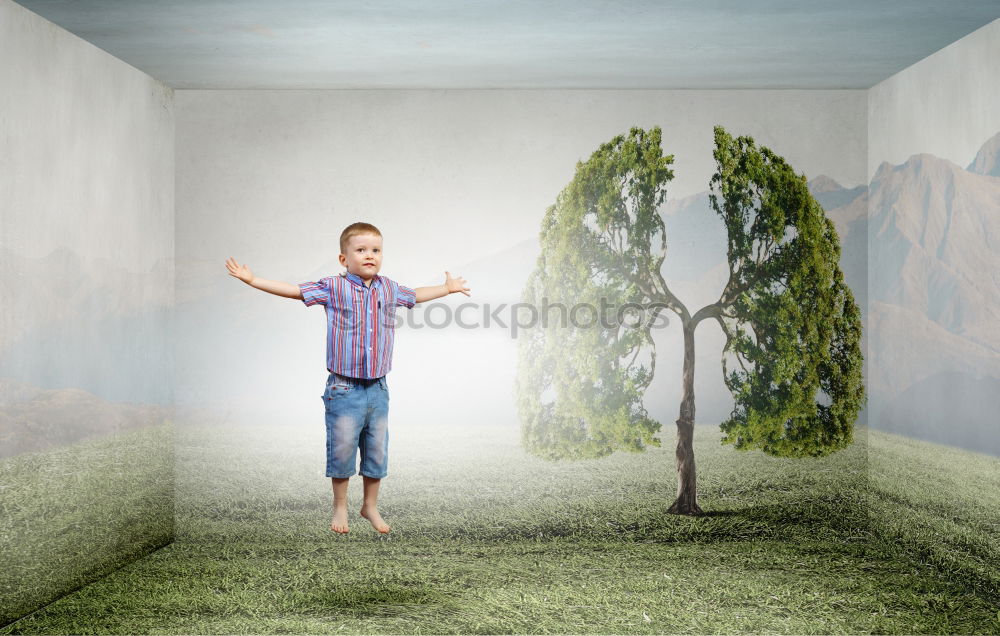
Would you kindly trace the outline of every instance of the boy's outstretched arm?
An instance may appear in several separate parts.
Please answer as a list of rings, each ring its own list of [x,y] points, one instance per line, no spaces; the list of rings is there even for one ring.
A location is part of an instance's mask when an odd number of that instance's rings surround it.
[[[444,284],[440,285],[415,288],[416,303],[434,299],[456,292],[460,292],[470,297],[470,289],[466,286],[466,280],[461,277],[452,277],[450,273],[446,271],[446,280]]]
[[[249,285],[258,289],[280,296],[294,299],[303,300],[300,288],[296,285],[278,281],[274,281],[258,278],[254,276],[249,268],[246,264],[240,265],[231,257],[225,262],[230,274],[231,275],[238,278]]]

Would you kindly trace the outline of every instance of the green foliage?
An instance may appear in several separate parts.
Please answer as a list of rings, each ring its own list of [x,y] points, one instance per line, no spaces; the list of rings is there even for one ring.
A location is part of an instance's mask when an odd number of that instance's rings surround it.
[[[750,137],[733,138],[720,127],[715,128],[717,172],[712,179],[711,205],[724,221],[728,235],[728,257],[731,275],[727,291],[733,301],[724,307],[719,320],[727,336],[726,354],[734,354],[737,368],[730,370],[727,360],[723,360],[724,378],[735,399],[734,411],[721,427],[726,434],[722,441],[743,449],[758,448],[767,453],[782,456],[822,456],[851,444],[854,423],[864,402],[860,312],[839,268],[840,248],[837,230],[808,190],[805,175],[797,175],[784,160],[765,147],[757,148]]]
[[[585,162],[578,163],[575,176],[544,215],[541,234],[542,253],[521,299],[537,308],[559,304],[567,312],[578,303],[616,308],[632,303],[672,309],[691,330],[704,318],[715,318],[728,338],[722,373],[736,403],[730,417],[722,423],[723,443],[785,457],[823,456],[852,443],[854,422],[865,400],[862,372],[860,312],[839,268],[840,246],[836,228],[809,192],[805,176],[796,174],[784,159],[746,137],[733,138],[720,127],[715,128],[717,172],[711,180],[711,203],[727,228],[730,278],[719,301],[692,314],[669,289],[659,272],[667,247],[664,223],[659,214],[674,157],[661,155],[659,127],[646,131],[637,128],[604,144]],[[648,320],[638,325],[617,325],[613,315],[607,324],[580,326],[550,320],[524,332],[519,344],[519,371],[516,388],[523,443],[530,452],[549,459],[601,457],[619,449],[637,451],[658,442],[659,423],[648,417],[641,400],[654,375],[655,358]]]
[[[654,291],[666,250],[665,228],[657,209],[665,195],[665,184],[674,176],[669,167],[674,157],[661,155],[659,127],[646,131],[634,127],[627,136],[618,136],[599,147],[586,162],[578,162],[575,176],[545,214],[540,237],[542,252],[521,299],[539,309],[544,321],[525,331],[519,341],[519,370],[516,388],[523,443],[530,452],[547,459],[600,457],[618,450],[639,451],[658,442],[659,423],[649,418],[642,403],[642,394],[652,380],[655,361],[649,327],[651,320],[618,322],[617,309],[629,303],[649,304],[659,296]],[[612,308],[602,316],[596,315],[601,307]],[[582,303],[593,309],[573,310]]]

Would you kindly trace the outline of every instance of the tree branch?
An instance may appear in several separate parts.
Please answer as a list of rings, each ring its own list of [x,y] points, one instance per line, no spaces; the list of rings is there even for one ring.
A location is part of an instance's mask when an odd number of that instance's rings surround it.
[[[718,302],[706,306],[697,311],[695,315],[691,318],[691,322],[696,325],[703,319],[711,317],[719,317],[722,313],[722,306]]]

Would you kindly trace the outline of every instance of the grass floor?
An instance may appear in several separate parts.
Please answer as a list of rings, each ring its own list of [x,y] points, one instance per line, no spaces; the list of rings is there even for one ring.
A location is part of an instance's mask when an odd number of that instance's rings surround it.
[[[663,447],[585,462],[548,464],[521,451],[516,430],[474,428],[439,430],[394,428],[390,477],[385,479],[379,508],[394,530],[381,537],[359,515],[360,483],[351,482],[351,533],[343,537],[330,532],[330,483],[322,474],[322,433],[295,435],[280,427],[177,428],[177,541],[5,628],[0,634],[557,633],[1000,633],[996,576],[988,566],[1000,557],[996,478],[1000,460],[862,430],[854,447],[822,459],[778,459],[718,445],[719,431],[707,426],[696,430],[700,506],[709,514],[699,518],[665,515],[676,488],[671,434],[663,434]]]
[[[167,424],[93,438],[64,447],[0,459],[0,622],[5,624],[46,603],[59,598],[171,542],[174,532],[173,425]]]
[[[873,530],[887,540],[894,540],[914,558],[921,562],[935,565],[943,577],[963,583],[1000,607],[1000,458],[884,433],[876,432],[869,437],[870,513]],[[1000,621],[992,631],[1000,634]]]

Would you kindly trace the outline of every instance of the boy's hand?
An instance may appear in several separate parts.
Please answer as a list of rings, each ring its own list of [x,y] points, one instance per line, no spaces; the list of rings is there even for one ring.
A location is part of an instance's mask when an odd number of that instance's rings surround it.
[[[253,274],[247,265],[240,265],[231,257],[226,261],[226,265],[231,275],[237,278],[250,285],[254,278]]]
[[[465,286],[466,280],[461,277],[452,277],[450,273],[446,271],[446,280],[444,284],[424,287],[415,288],[416,303],[424,302],[445,296],[455,292],[460,292],[470,297],[469,288]]]
[[[452,277],[450,273],[446,271],[446,278],[445,285],[448,293],[460,292],[470,297],[470,289],[465,286],[466,280],[461,277]]]

